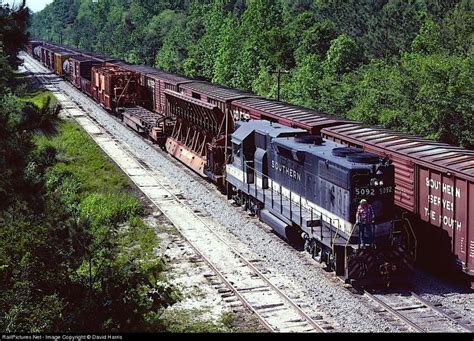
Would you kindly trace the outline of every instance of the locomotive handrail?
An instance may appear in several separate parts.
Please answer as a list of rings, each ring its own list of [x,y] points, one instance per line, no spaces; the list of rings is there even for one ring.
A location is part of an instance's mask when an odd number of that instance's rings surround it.
[[[336,242],[336,240],[338,236],[339,228],[339,223],[336,228],[335,234],[333,238],[332,239],[332,246],[333,248]],[[331,218],[331,222],[332,224],[332,220]],[[334,219],[337,220],[339,219]],[[349,237],[348,240],[350,239]]]
[[[355,223],[357,224],[354,224],[351,230],[350,236],[349,237],[346,243],[345,247],[347,247],[349,245],[350,239],[351,239],[356,226],[360,225],[358,224],[360,223]],[[360,229],[360,226],[359,227]]]
[[[262,194],[265,199],[265,190],[270,190],[271,194],[272,208],[274,208],[274,194],[278,194],[280,198],[280,213],[283,214],[283,198],[289,201],[290,207],[290,220],[293,216],[293,205],[299,206],[300,212],[300,220],[302,223],[303,217],[303,210],[310,214],[312,222],[314,219],[314,211],[318,215],[321,220],[327,222],[338,230],[340,230],[339,226],[340,218],[331,218],[325,213],[316,209],[308,204],[309,208],[305,206],[302,201],[302,196],[298,195],[300,198],[299,203],[293,199],[293,191],[289,190],[290,196],[283,194],[283,186],[279,183],[279,190],[275,190],[274,185],[274,180],[267,175],[258,171],[253,167],[248,165],[253,161],[246,160],[244,163],[244,180],[247,184],[247,192],[250,192],[250,187],[251,183],[248,182],[247,171],[250,170],[253,172],[254,182],[255,197],[258,198],[258,183],[259,175],[262,180],[261,188],[263,192]],[[263,188],[264,179],[267,179],[269,183],[269,188]],[[334,225],[334,221],[338,221],[338,226]],[[322,235],[322,223],[321,221],[321,237]],[[331,239],[333,239],[332,230],[331,231]]]

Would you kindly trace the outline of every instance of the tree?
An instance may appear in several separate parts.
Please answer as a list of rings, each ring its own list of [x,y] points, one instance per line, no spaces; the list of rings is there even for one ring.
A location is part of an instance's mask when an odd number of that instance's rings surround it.
[[[28,37],[27,36],[26,31],[29,14],[28,8],[25,6],[25,2],[24,0],[17,5],[18,6],[12,8],[8,5],[0,5],[0,48],[4,51],[11,66],[15,68],[20,64],[20,62],[17,56],[19,51],[26,45]]]
[[[272,48],[278,49],[278,46],[268,47],[269,35],[273,36],[273,40],[279,43],[284,41],[274,37],[281,35],[278,33],[274,34],[268,33],[271,29],[276,29],[282,24],[281,9],[279,2],[267,0],[253,0],[248,2],[248,6],[243,15],[240,27],[236,37],[241,43],[239,54],[235,57],[237,59],[234,84],[238,87],[243,89],[250,90],[252,86],[252,82],[258,74],[262,66],[265,67],[275,66],[269,62],[270,57],[267,52]]]
[[[412,51],[425,54],[431,54],[438,53],[442,52],[442,45],[440,28],[434,21],[431,17],[428,17],[421,27],[419,34],[415,38],[412,43]]]
[[[293,70],[291,78],[291,84],[288,90],[289,94],[288,96],[291,102],[293,103],[311,108],[317,107],[316,103],[320,96],[320,90],[318,85],[323,75],[323,71],[321,59],[318,55],[311,54],[304,57],[304,59],[299,62],[295,70]]]
[[[326,20],[315,24],[303,31],[302,40],[298,40],[298,46],[295,52],[295,56],[297,60],[303,58],[308,55],[315,54],[321,58],[325,57],[331,45],[332,41],[338,37],[338,34],[334,23],[328,20]]]
[[[470,55],[474,41],[474,8],[471,0],[446,0],[351,0],[342,2],[338,0],[301,0],[295,1],[245,0],[196,0],[186,1],[104,0],[100,2],[56,0],[43,11],[34,15],[31,30],[34,35],[56,40],[70,41],[88,49],[94,49],[131,62],[153,64],[165,70],[202,78],[274,98],[278,90],[273,71],[284,70],[290,73],[282,77],[282,98],[300,104],[305,104],[341,117],[349,117],[399,130],[414,132],[433,138],[469,145],[472,135],[465,123],[473,113],[466,104],[465,88],[458,81],[467,75]],[[456,136],[441,131],[442,107],[450,121],[455,114],[458,124]],[[426,117],[427,101],[436,102],[432,110],[439,111],[437,122]],[[426,91],[429,84],[421,79],[430,79],[446,92]],[[422,69],[417,71],[405,64],[408,59]],[[444,88],[437,83],[443,78],[451,84]],[[452,70],[453,76],[443,76],[448,70]],[[413,94],[420,94],[421,101],[416,101]]]
[[[325,67],[328,73],[330,73],[336,76],[340,76],[344,74],[352,71],[361,63],[362,55],[361,51],[355,40],[346,34],[342,34],[332,41],[326,56]]]
[[[219,35],[219,43],[215,59],[212,81],[221,84],[231,86],[234,84],[236,61],[236,57],[239,51],[239,44],[235,37],[235,31],[237,27],[236,21],[231,17],[227,17],[223,23]]]

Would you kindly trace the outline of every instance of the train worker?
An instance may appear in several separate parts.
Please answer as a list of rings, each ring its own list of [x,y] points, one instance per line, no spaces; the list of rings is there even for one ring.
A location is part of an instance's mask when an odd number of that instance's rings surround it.
[[[363,248],[367,244],[372,246],[374,239],[372,227],[375,222],[375,215],[372,206],[368,203],[366,199],[362,199],[357,209],[356,217],[356,221],[359,226],[359,236],[360,244]]]

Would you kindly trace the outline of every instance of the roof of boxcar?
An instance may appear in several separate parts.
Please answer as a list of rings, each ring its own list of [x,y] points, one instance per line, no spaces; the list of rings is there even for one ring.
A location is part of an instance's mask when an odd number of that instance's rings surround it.
[[[255,95],[250,93],[239,90],[228,88],[220,85],[216,85],[208,82],[200,81],[194,81],[184,85],[182,87],[201,94],[204,94],[209,97],[214,98],[218,100],[224,101],[228,101],[240,98],[249,97],[255,97]]]
[[[68,55],[73,56],[71,55],[76,55],[76,52],[70,51],[71,50],[66,50],[62,48],[50,48],[49,50],[54,53],[57,54],[64,55]]]
[[[347,124],[323,129],[328,134],[336,137],[338,136],[345,141],[349,140],[353,143],[364,146],[368,145],[380,148],[387,151],[399,154],[403,157],[411,160],[416,163],[421,163],[432,168],[459,173],[474,178],[474,151],[465,149],[407,134],[376,127],[365,126],[360,124]]]
[[[71,54],[82,53],[82,51],[81,50],[76,48],[66,47],[66,46],[53,43],[45,42],[43,46],[45,48],[49,50],[57,52],[56,51],[56,50],[63,51],[65,55],[67,53]]]
[[[264,98],[256,97],[254,98],[247,98],[235,101],[233,104],[246,109],[256,111],[275,119],[284,119],[290,121],[292,121],[294,126],[303,127],[306,129],[310,129],[316,127],[324,127],[349,122],[349,121],[341,119],[306,108]]]
[[[192,79],[184,76],[172,74],[164,71],[158,70],[157,69],[158,73],[154,74],[154,76],[163,80],[170,83],[176,83],[174,84],[183,83],[189,83],[193,81]]]
[[[76,60],[80,62],[91,61],[96,61],[96,62],[98,61],[94,58],[88,56],[80,55],[75,55],[70,58]]]
[[[127,67],[131,70],[135,70],[135,71],[147,74],[151,74],[162,73],[162,71],[152,67],[143,65],[128,65]]]
[[[167,82],[176,83],[191,82],[192,79],[182,76],[169,73],[165,71],[148,66],[142,65],[134,65],[128,64],[122,61],[117,62],[113,63],[127,70],[145,74],[153,78],[158,78]]]
[[[55,46],[49,45],[43,45],[42,48],[46,50],[53,51],[51,52],[59,51],[62,49],[60,48]]]

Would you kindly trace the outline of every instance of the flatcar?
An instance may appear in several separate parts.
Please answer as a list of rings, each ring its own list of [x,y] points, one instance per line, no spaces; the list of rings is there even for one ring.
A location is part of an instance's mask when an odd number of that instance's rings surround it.
[[[230,133],[234,132],[234,120],[232,116],[231,103],[235,100],[255,96],[255,95],[241,91],[215,85],[207,82],[196,81],[180,84],[178,91],[165,90],[168,105],[167,109],[170,115],[176,118],[176,123],[172,133],[166,143],[166,150],[172,155],[204,177],[208,178],[219,186],[223,188],[225,167],[230,154],[228,141]]]

